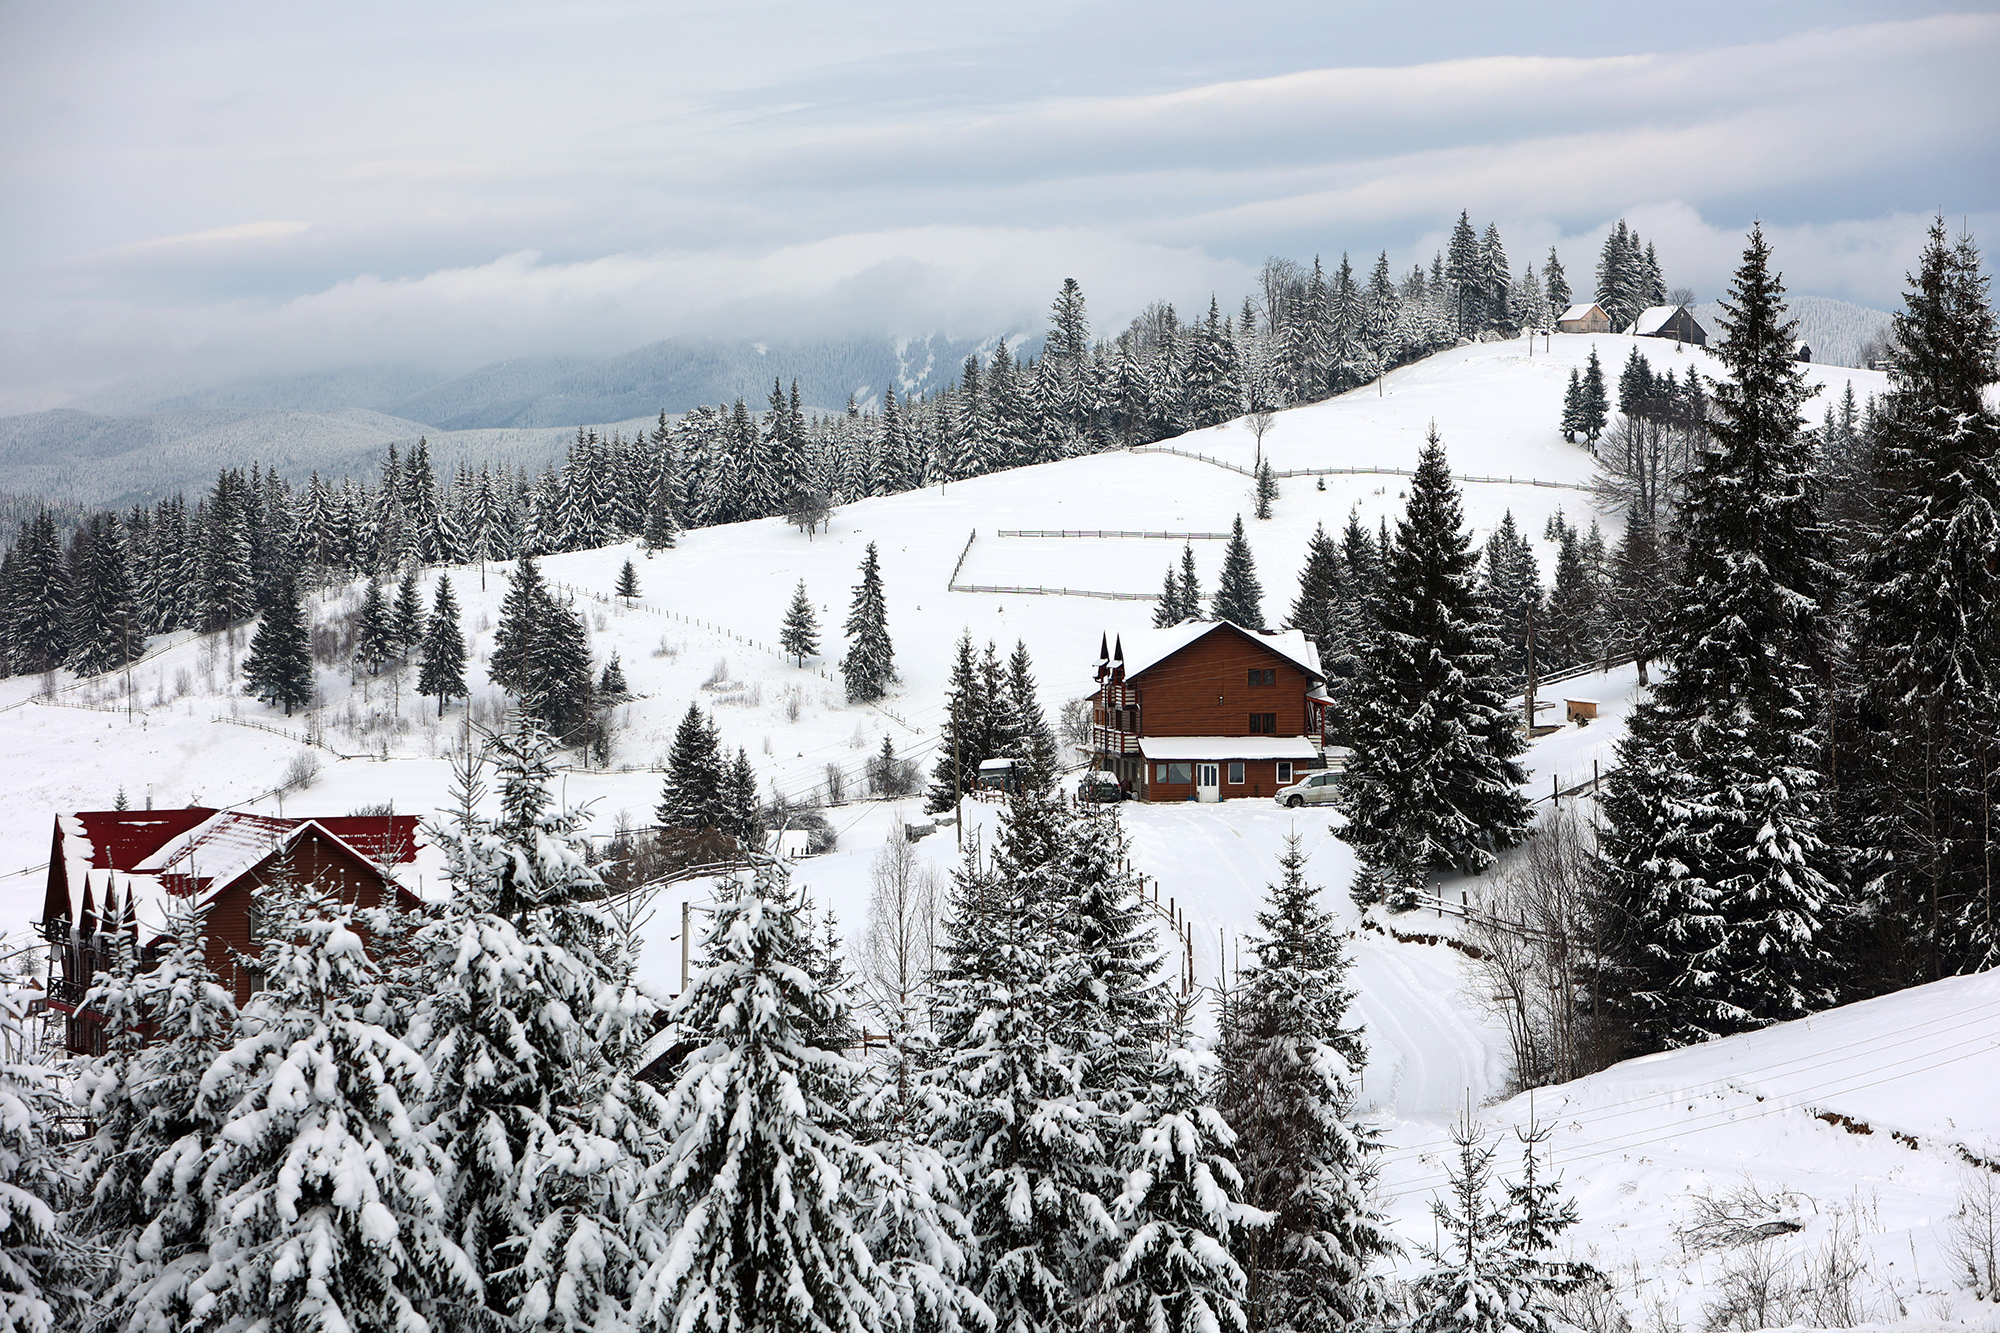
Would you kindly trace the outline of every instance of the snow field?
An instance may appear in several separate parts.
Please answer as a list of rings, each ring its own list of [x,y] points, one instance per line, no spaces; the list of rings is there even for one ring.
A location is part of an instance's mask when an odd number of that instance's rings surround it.
[[[1502,1127],[1536,1117],[1556,1127],[1554,1154],[1584,1213],[1577,1242],[1693,1323],[1723,1255],[1684,1255],[1672,1237],[1690,1189],[1725,1189],[1744,1175],[1812,1197],[1821,1210],[1789,1244],[1820,1244],[1836,1210],[1864,1232],[1881,1308],[1919,1315],[1939,1285],[1938,1225],[1955,1198],[1960,1149],[2000,1157],[2000,978],[1966,978],[1701,1048],[1628,1063],[1576,1083],[1490,1104],[1508,1082],[1505,1035],[1469,992],[1460,953],[1367,930],[1345,895],[1354,864],[1325,810],[1248,802],[1122,808],[1134,866],[1187,923],[1195,983],[1208,987],[1235,968],[1287,834],[1304,838],[1311,876],[1352,933],[1352,974],[1371,1057],[1361,1095],[1385,1129],[1384,1198],[1406,1240],[1426,1240],[1448,1123],[1467,1109]],[[1283,480],[1273,520],[1252,521],[1251,478],[1191,458],[1118,452],[843,506],[812,539],[775,519],[690,532],[651,559],[629,545],[547,558],[544,576],[577,598],[599,666],[616,650],[637,697],[619,709],[611,771],[567,771],[561,797],[590,804],[593,834],[650,824],[671,732],[692,700],[713,711],[726,746],[746,748],[765,786],[801,798],[825,789],[829,764],[855,782],[884,737],[929,769],[954,640],[1027,641],[1052,721],[1065,701],[1088,695],[1100,632],[1151,623],[1151,602],[947,591],[962,552],[962,581],[1152,593],[1181,552],[1178,540],[998,537],[999,528],[1224,531],[1243,513],[1273,622],[1283,619],[1313,525],[1337,531],[1353,508],[1369,527],[1400,514],[1407,478],[1357,475]],[[135,804],[244,803],[282,784],[302,753],[321,765],[313,785],[253,802],[255,810],[340,813],[382,801],[418,814],[442,807],[465,709],[410,697],[414,668],[358,682],[322,666],[317,707],[289,720],[234,691],[248,630],[237,643],[183,636],[134,669],[132,714],[31,703],[41,679],[0,680],[0,928],[17,937],[38,913],[54,812],[108,806],[121,785]],[[1547,354],[1516,341],[1456,348],[1341,398],[1280,414],[1263,444],[1275,467],[1411,467],[1434,420],[1456,472],[1582,484],[1592,460],[1553,429],[1567,376],[1594,345],[1613,380],[1634,339],[1556,335]],[[831,808],[838,848],[800,865],[798,878],[852,941],[866,925],[873,859],[902,823],[930,822],[913,799]],[[1526,757],[1531,796],[1577,787],[1607,767],[1637,685],[1629,666],[1544,688],[1557,722],[1564,696],[1599,699],[1600,719],[1537,740]],[[848,706],[837,673],[850,590],[866,544],[880,550],[900,683],[884,708]],[[1481,539],[1509,508],[1552,576],[1542,525],[1558,509],[1587,524],[1588,496],[1576,490],[1474,482],[1463,487],[1467,518]],[[496,721],[501,701],[484,678],[507,567],[448,570],[465,614],[475,717]],[[659,894],[640,923],[645,979],[666,991],[679,989],[681,902],[698,913],[710,890],[699,884]],[[819,609],[824,654],[801,669],[768,648],[800,578]],[[1242,424],[1170,442],[1249,467],[1256,445]],[[60,675],[61,700],[123,704],[123,676],[78,685]],[[915,844],[925,863],[946,874],[958,858],[956,831],[945,825]],[[1705,353],[1646,339],[1653,367],[1719,369]],[[1816,382],[1879,392],[1883,375],[1814,365]],[[991,846],[998,810],[968,802],[965,838]],[[633,607],[606,600],[626,559],[634,561],[643,593]],[[353,586],[319,597],[313,617],[323,624],[360,604]],[[1455,919],[1414,913],[1394,923],[1406,934],[1453,935]],[[1204,588],[1212,591],[1223,543],[1193,544]],[[320,736],[337,754],[222,717]],[[1477,879],[1443,885],[1446,898],[1480,897]],[[1814,1117],[1822,1110],[1871,1126],[1868,1135]]]

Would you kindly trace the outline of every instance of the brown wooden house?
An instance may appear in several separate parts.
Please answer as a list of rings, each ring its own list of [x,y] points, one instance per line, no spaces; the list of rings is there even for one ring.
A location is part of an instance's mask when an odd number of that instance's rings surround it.
[[[1567,333],[1602,333],[1611,331],[1611,319],[1597,303],[1578,303],[1570,306],[1557,317],[1556,330]]]
[[[1707,331],[1694,318],[1684,305],[1651,307],[1640,313],[1628,331],[1636,336],[1670,339],[1680,343],[1706,347],[1708,339]]]
[[[378,907],[392,894],[408,908],[421,903],[398,876],[416,860],[417,816],[358,816],[286,819],[201,808],[172,810],[79,812],[56,817],[40,930],[51,946],[49,1006],[67,1015],[67,1045],[72,1052],[91,1053],[103,1049],[102,1021],[82,1006],[93,977],[115,957],[113,929],[128,928],[144,965],[157,955],[173,908],[184,904],[202,913],[208,963],[242,1005],[258,986],[254,965],[263,944],[256,934],[258,899],[283,859],[297,882],[313,884],[360,908]]]
[[[1271,796],[1310,769],[1325,767],[1328,699],[1316,647],[1298,631],[1251,631],[1229,622],[1188,622],[1173,627],[1109,632],[1101,640],[1091,746],[1098,768],[1114,773],[1129,796],[1150,801],[1210,801]]]

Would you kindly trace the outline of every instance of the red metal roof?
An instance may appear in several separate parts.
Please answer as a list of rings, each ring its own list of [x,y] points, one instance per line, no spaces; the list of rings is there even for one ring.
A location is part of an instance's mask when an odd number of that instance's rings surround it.
[[[78,811],[73,818],[81,823],[92,848],[92,868],[128,870],[136,866],[168,841],[193,828],[218,812],[211,808],[190,807],[186,808],[143,811]]]
[[[319,817],[312,820],[369,860],[379,863],[383,861],[385,850],[391,853],[391,863],[409,863],[415,860],[419,817],[414,815],[390,815],[386,816],[359,816]],[[308,822],[302,818],[293,823]]]
[[[211,808],[191,807],[148,811],[87,811],[74,814],[92,847],[92,868],[133,870],[170,841],[219,813]],[[282,818],[243,816],[265,829],[283,830],[314,821],[368,860],[381,863],[387,850],[392,863],[409,863],[415,859],[419,816],[412,815]]]

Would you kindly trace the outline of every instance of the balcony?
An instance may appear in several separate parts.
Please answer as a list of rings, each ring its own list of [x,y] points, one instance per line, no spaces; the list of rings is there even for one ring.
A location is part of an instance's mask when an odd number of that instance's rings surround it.
[[[1139,736],[1135,733],[1112,727],[1094,725],[1091,730],[1091,748],[1094,753],[1116,755],[1135,754],[1139,752]]]
[[[68,1006],[73,1009],[81,1005],[88,989],[86,985],[64,976],[50,978],[48,996],[50,1003]]]

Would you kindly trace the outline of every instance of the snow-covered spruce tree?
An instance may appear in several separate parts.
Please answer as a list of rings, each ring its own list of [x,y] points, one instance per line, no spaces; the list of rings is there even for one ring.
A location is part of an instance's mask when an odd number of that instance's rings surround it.
[[[425,612],[416,566],[412,565],[405,572],[399,584],[390,614],[391,632],[398,654],[405,656],[421,644],[425,618]]]
[[[1017,771],[1022,778],[1033,786],[1042,787],[1054,781],[1060,766],[1060,749],[1041,704],[1031,658],[1024,640],[1018,639],[1007,665],[1007,695],[1014,717],[1017,735],[1016,756],[1024,761],[1025,768]]]
[[[29,1044],[24,1025],[28,991],[0,978],[0,1333],[50,1333],[74,1328],[87,1310],[86,1289],[94,1259],[67,1231],[61,1212],[80,1184],[56,1136],[55,1118],[65,1109],[51,1069],[28,1062]]]
[[[542,620],[550,606],[550,598],[538,566],[531,554],[523,554],[509,579],[509,589],[502,603],[489,666],[490,679],[504,690],[518,694],[531,685],[529,662]]]
[[[188,1326],[188,1286],[207,1269],[208,1202],[201,1189],[201,1172],[214,1148],[218,1117],[198,1106],[201,1079],[236,1029],[237,1006],[208,966],[199,915],[179,909],[168,920],[166,947],[150,970],[140,971],[128,948],[100,979],[85,1003],[106,1020],[107,1053],[87,1066],[80,1083],[94,1130],[79,1152],[79,1174],[90,1183],[90,1195],[71,1217],[75,1233],[105,1252],[104,1276],[93,1292],[99,1316],[91,1326],[107,1333],[168,1333]]]
[[[1602,366],[1593,343],[1582,379],[1577,406],[1577,430],[1584,435],[1586,442],[1594,446],[1608,423],[1609,401]]]
[[[976,1258],[969,1282],[995,1316],[998,1333],[1044,1333],[1079,1326],[1078,1299],[1093,1292],[1119,1229],[1107,1206],[1113,1127],[1092,1098],[1092,1056],[1059,1036],[1082,974],[1053,921],[1055,863],[1065,818],[1054,798],[1016,793],[990,868],[981,865],[976,847],[956,876],[936,1016],[938,1064],[924,1075],[930,1139],[964,1180],[964,1212],[973,1232]]]
[[[1555,248],[1551,246],[1544,271],[1544,280],[1549,303],[1555,315],[1560,315],[1574,300],[1564,269]]]
[[[1261,935],[1251,943],[1255,959],[1228,998],[1223,1027],[1221,1111],[1235,1134],[1245,1202],[1269,1212],[1270,1224],[1246,1235],[1242,1250],[1249,1273],[1253,1328],[1274,1330],[1346,1327],[1381,1315],[1384,1289],[1370,1266],[1399,1248],[1385,1220],[1367,1201],[1374,1174],[1368,1160],[1381,1146],[1373,1130],[1353,1120],[1353,1094],[1366,1059],[1360,1029],[1345,1026],[1354,994],[1344,983],[1349,964],[1332,914],[1318,906],[1318,889],[1307,883],[1299,840],[1294,834],[1280,862],[1283,872],[1258,920]]]
[[[440,1156],[410,1117],[431,1090],[431,1077],[420,1055],[398,1035],[399,1015],[386,998],[383,972],[368,956],[352,910],[280,869],[260,900],[263,988],[246,1008],[234,1041],[202,1077],[198,1109],[223,1121],[201,1185],[209,1203],[208,1268],[189,1290],[193,1323],[219,1333],[421,1327],[430,1310],[476,1301],[481,1276],[443,1228],[435,1172]]]
[[[1501,643],[1498,666],[1510,676],[1520,677],[1526,669],[1528,622],[1542,601],[1539,570],[1532,546],[1520,533],[1509,509],[1486,543],[1479,590],[1493,613],[1496,631]]]
[[[1308,543],[1305,562],[1299,577],[1299,592],[1293,603],[1288,620],[1289,627],[1300,631],[1318,647],[1326,648],[1331,638],[1337,605],[1343,593],[1346,579],[1338,547],[1320,523]]]
[[[373,675],[394,655],[393,634],[389,608],[379,579],[370,578],[356,624],[355,656],[357,664]]]
[[[525,658],[525,679],[518,691],[521,710],[535,714],[551,733],[570,744],[588,737],[593,709],[593,680],[587,636],[581,616],[569,607],[551,603],[543,607]]]
[[[483,1280],[476,1307],[442,1312],[443,1327],[595,1330],[621,1327],[637,1277],[637,1252],[625,1218],[637,1193],[638,1173],[664,1116],[656,1092],[631,1077],[632,1056],[651,1029],[652,1003],[633,989],[620,936],[594,901],[602,887],[577,832],[581,812],[555,809],[548,790],[554,741],[524,712],[511,732],[488,743],[500,782],[500,818],[489,821],[475,813],[484,791],[484,759],[467,748],[455,762],[456,812],[430,834],[444,853],[453,893],[411,941],[423,987],[409,1034],[435,1080],[423,1108],[422,1134],[436,1149],[442,1225]]]
[[[1087,1056],[1085,1090],[1099,1113],[1121,1123],[1105,1134],[1115,1146],[1129,1131],[1129,1113],[1150,1095],[1149,1071],[1167,1032],[1168,1015],[1158,983],[1166,970],[1154,918],[1144,907],[1140,879],[1129,868],[1129,848],[1116,807],[1071,812],[1056,796],[1025,793],[1010,803],[1010,818],[1020,822],[1035,818],[1024,809],[1035,801],[1045,805],[1054,835],[1045,865],[1016,864],[1008,854],[999,860],[1004,875],[1013,875],[1041,897],[1057,952],[1053,957],[1062,969],[1052,1036]]]
[[[75,574],[68,662],[77,675],[93,675],[119,669],[142,652],[146,629],[136,601],[123,526],[115,513],[93,517],[78,540],[84,544]]]
[[[1430,1267],[1412,1283],[1410,1333],[1555,1333],[1568,1327],[1553,1303],[1553,1296],[1603,1279],[1589,1264],[1544,1258],[1560,1232],[1577,1222],[1574,1203],[1561,1198],[1559,1181],[1538,1180],[1534,1149],[1548,1137],[1545,1131],[1524,1132],[1524,1175],[1518,1182],[1503,1182],[1504,1200],[1497,1203],[1491,1198],[1493,1146],[1487,1146],[1477,1128],[1462,1123],[1451,1134],[1459,1150],[1457,1166],[1448,1169],[1450,1200],[1434,1200],[1433,1213],[1446,1242],[1422,1248]]]
[[[283,575],[263,614],[244,663],[245,691],[273,706],[282,704],[288,718],[296,707],[310,703],[313,691],[313,666],[306,621],[295,577]]]
[[[648,506],[641,542],[649,559],[656,550],[673,548],[677,542],[680,526],[675,510],[673,486],[670,480],[664,478],[654,486]]]
[[[597,692],[599,698],[607,703],[622,701],[632,693],[623,670],[619,654],[614,649],[598,681]]]
[[[971,634],[967,628],[955,646],[952,670],[948,681],[938,753],[926,799],[925,812],[936,813],[953,808],[961,797],[975,789],[979,763],[989,756],[983,750],[991,704],[987,698]]]
[[[1183,619],[1180,606],[1180,585],[1173,566],[1169,564],[1152,622],[1155,628],[1167,628],[1177,624]]]
[[[883,697],[895,677],[892,645],[887,631],[885,602],[876,543],[867,545],[845,630],[851,645],[840,666],[849,702],[872,702]]]
[[[418,695],[438,697],[438,715],[442,718],[447,698],[466,698],[468,690],[465,680],[466,646],[459,624],[459,609],[446,575],[440,573],[435,602],[422,642],[417,690]]]
[[[843,1001],[823,991],[805,968],[808,924],[798,918],[783,864],[765,864],[722,898],[703,950],[701,972],[671,1010],[671,1020],[699,1046],[685,1060],[666,1099],[672,1134],[671,1150],[650,1170],[645,1204],[660,1235],[634,1312],[648,1325],[712,1333],[799,1330],[876,1333],[897,1295],[860,1234],[857,1195],[877,1169],[877,1158],[856,1143],[849,1110],[860,1070],[839,1052],[813,1045],[806,1032],[835,1024]]]
[[[1255,517],[1260,520],[1269,520],[1273,514],[1273,504],[1280,492],[1268,458],[1260,463],[1255,480]]]
[[[668,756],[668,770],[655,816],[663,837],[687,842],[718,833],[727,822],[723,787],[726,775],[713,720],[704,717],[693,703],[678,725]]]
[[[1235,518],[1232,534],[1225,548],[1223,564],[1211,605],[1213,618],[1227,620],[1245,629],[1256,631],[1265,627],[1261,604],[1262,590],[1256,574],[1254,562],[1239,513]]]
[[[628,558],[623,564],[614,589],[614,596],[626,602],[628,606],[641,594],[636,569],[632,561]]]
[[[1871,986],[1895,987],[2000,965],[2000,892],[1996,892],[1989,813],[2000,794],[2000,575],[1992,557],[2000,545],[2000,423],[1983,396],[1995,378],[2000,336],[1972,237],[1951,239],[1941,218],[1933,221],[1920,264],[1894,325],[1898,352],[1877,418],[1874,486],[1881,509],[1876,540],[1860,542],[1852,625],[1852,735],[1842,744],[1842,800],[1863,855],[1870,915],[1879,932],[1867,951],[1881,962]]]
[[[1792,331],[1760,228],[1755,230],[1724,307],[1721,338],[1710,349],[1732,372],[1715,386],[1712,430],[1717,447],[1699,458],[1680,510],[1682,568],[1659,646],[1668,670],[1650,700],[1634,709],[1604,805],[1607,825],[1601,841],[1625,937],[1637,950],[1618,989],[1633,995],[1642,1043],[1652,1048],[1680,1046],[1801,1016],[1831,1002],[1833,976],[1824,936],[1842,907],[1828,876],[1837,859],[1822,837],[1828,804],[1820,786],[1823,692],[1814,671],[1828,633],[1822,608],[1828,583],[1811,454],[1799,409],[1809,391],[1791,353]]]
[[[1170,1033],[1152,1076],[1153,1089],[1139,1133],[1121,1156],[1127,1178],[1113,1210],[1126,1231],[1122,1247],[1104,1273],[1099,1305],[1118,1327],[1165,1333],[1247,1333],[1245,1272],[1234,1255],[1243,1231],[1268,1224],[1270,1216],[1241,1202],[1242,1182],[1233,1157],[1237,1138],[1211,1100],[1218,1062],[1190,1033],[1191,1003],[1185,996],[1174,1007]]]
[[[1526,742],[1502,691],[1491,611],[1473,585],[1477,561],[1442,445],[1432,428],[1395,539],[1383,553],[1383,573],[1372,604],[1376,623],[1361,653],[1352,702],[1352,757],[1339,802],[1348,822],[1340,835],[1359,850],[1365,869],[1395,884],[1391,905],[1430,868],[1476,872],[1491,864],[1497,852],[1520,842],[1527,825],[1527,808],[1518,788],[1525,775],[1516,761]]]
[[[820,647],[817,617],[803,578],[798,584],[781,627],[780,645],[784,652],[796,658],[801,669],[807,657],[819,655]]]

